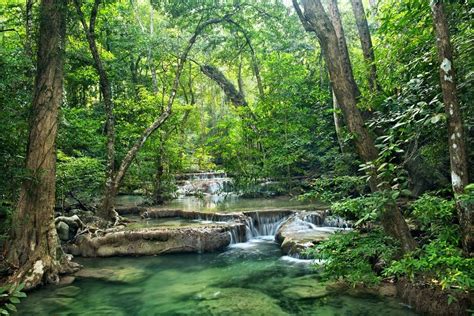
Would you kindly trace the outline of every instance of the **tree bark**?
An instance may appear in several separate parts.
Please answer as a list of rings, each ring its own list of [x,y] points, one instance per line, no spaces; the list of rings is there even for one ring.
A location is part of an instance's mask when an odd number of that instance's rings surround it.
[[[342,133],[341,125],[338,111],[339,112],[340,108],[338,103],[333,89],[332,90],[333,113],[333,118],[335,127],[336,137],[340,148],[341,154],[344,154],[344,147]]]
[[[351,0],[352,9],[355,17],[357,27],[363,53],[364,57],[369,68],[369,73],[368,78],[370,90],[374,92],[380,89],[377,83],[377,76],[373,46],[368,24],[365,13],[363,5],[361,0]]]
[[[331,21],[319,0],[307,0],[303,1],[304,14],[300,8],[297,0],[293,0],[293,4],[298,15],[305,29],[315,33],[319,41],[328,69],[333,89],[342,111],[347,126],[349,130],[354,136],[354,140],[358,154],[364,162],[369,163],[378,158],[378,151],[371,136],[365,126],[360,112],[357,107],[357,98],[355,84],[355,79],[347,77],[345,70],[347,66],[341,52],[337,34]],[[401,242],[402,249],[405,253],[415,248],[415,243],[411,235],[407,225],[403,217],[395,203],[387,203],[384,210],[381,215],[381,223],[386,233]],[[370,187],[373,192],[388,189],[386,185],[383,185],[377,177],[376,169],[372,167],[369,171],[370,177]]]
[[[61,252],[54,222],[56,157],[55,150],[55,143],[57,132],[58,109],[62,101],[63,85],[63,64],[64,57],[66,0],[42,0],[40,10],[40,21],[39,42],[37,58],[37,69],[31,115],[29,139],[27,150],[26,168],[29,172],[29,177],[22,185],[17,207],[12,219],[11,242],[8,248],[8,261],[16,271],[9,281],[17,284],[24,281],[26,289],[31,289],[43,283],[57,283],[58,275],[62,271],[61,264]]]
[[[360,92],[354,78],[352,66],[350,59],[350,56],[348,51],[347,44],[340,14],[337,3],[337,0],[331,0],[328,7],[329,11],[329,17],[334,27],[335,34],[336,34],[339,47],[341,55],[343,59],[344,72],[347,78],[352,81],[351,85],[354,89],[354,94],[357,98],[360,96]]]
[[[440,1],[433,1],[431,6],[437,42],[438,54],[440,65],[440,79],[444,105],[448,124],[448,140],[450,159],[452,187],[455,195],[459,222],[461,227],[463,248],[466,253],[471,253],[474,249],[474,219],[471,207],[465,205],[459,200],[458,196],[464,193],[464,189],[468,182],[468,162],[464,128],[456,90],[455,74],[453,62],[453,57],[448,24],[444,10],[444,4]]]
[[[106,219],[113,219],[116,215],[113,208],[115,195],[114,171],[115,153],[115,129],[114,106],[112,98],[112,92],[111,85],[99,54],[95,38],[95,24],[98,11],[101,0],[95,0],[91,11],[90,20],[88,26],[82,11],[80,0],[74,0],[75,7],[86,36],[94,62],[94,66],[99,75],[99,84],[105,107],[106,117],[107,154],[106,171],[106,180],[104,192],[104,196],[102,202],[102,206],[98,211],[100,216]]]

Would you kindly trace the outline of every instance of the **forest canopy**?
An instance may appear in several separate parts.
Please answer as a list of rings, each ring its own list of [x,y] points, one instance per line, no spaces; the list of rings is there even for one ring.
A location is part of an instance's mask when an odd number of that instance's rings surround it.
[[[207,172],[224,172],[232,178],[232,189],[242,197],[288,196],[296,200],[325,202],[333,214],[355,223],[353,232],[338,235],[308,250],[306,256],[328,260],[323,269],[328,276],[371,284],[386,278],[405,278],[415,283],[421,280],[431,286],[466,293],[473,287],[474,127],[474,84],[473,5],[471,1],[370,0],[238,1],[79,0],[0,0],[0,230],[3,278],[10,284],[26,284],[27,288],[58,281],[58,275],[77,268],[63,256],[56,234],[55,217],[72,215],[71,209],[78,209],[97,219],[104,229],[123,224],[124,218],[116,210],[116,196],[124,194],[144,195],[149,205],[162,205],[176,198],[182,175]],[[37,262],[42,262],[42,273],[36,278],[25,277],[38,269]]]

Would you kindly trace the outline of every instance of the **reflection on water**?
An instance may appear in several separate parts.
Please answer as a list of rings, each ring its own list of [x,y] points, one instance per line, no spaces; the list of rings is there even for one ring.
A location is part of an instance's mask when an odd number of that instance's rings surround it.
[[[296,209],[311,208],[320,208],[325,206],[320,203],[311,203],[299,201],[286,196],[273,198],[241,198],[233,194],[223,194],[219,195],[204,195],[202,198],[193,196],[182,196],[159,207],[162,208],[175,208],[190,211],[217,212],[246,211],[244,210],[260,210],[276,208],[292,208]],[[122,206],[137,206],[145,202],[145,199],[141,196],[122,195],[117,197],[117,205]]]
[[[241,245],[237,244],[223,253],[170,255],[154,257],[126,258],[80,259],[87,277],[76,280],[72,285],[60,288],[50,286],[29,294],[28,298],[19,306],[19,315],[276,315],[414,315],[411,311],[394,300],[383,300],[372,297],[356,298],[326,293],[316,275],[310,273],[311,269],[307,261],[282,258],[279,248],[270,237],[262,237]]]

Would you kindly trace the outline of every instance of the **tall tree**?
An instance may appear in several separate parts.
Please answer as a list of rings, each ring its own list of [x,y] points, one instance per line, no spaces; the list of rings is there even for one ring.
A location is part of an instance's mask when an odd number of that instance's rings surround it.
[[[100,214],[104,219],[117,221],[119,217],[114,208],[116,195],[128,170],[140,149],[142,148],[148,138],[161,126],[165,123],[172,113],[172,107],[178,91],[181,75],[189,54],[199,35],[203,32],[205,28],[211,25],[223,22],[227,17],[210,19],[199,24],[196,28],[194,34],[190,37],[184,50],[179,57],[171,90],[166,106],[158,117],[146,128],[128,151],[122,161],[116,172],[114,166],[115,155],[114,144],[115,142],[113,104],[110,82],[109,81],[98,52],[95,37],[94,28],[101,0],[95,0],[91,13],[89,25],[88,26],[81,8],[81,4],[80,0],[74,0],[75,7],[83,26],[96,69],[99,74],[99,79],[106,110],[107,118],[108,160],[106,174],[106,183],[102,206]]]
[[[368,77],[369,85],[371,91],[376,91],[380,88],[377,83],[377,74],[376,69],[374,52],[373,47],[372,40],[368,24],[363,5],[361,0],[351,0],[352,9],[354,14],[358,31],[360,41],[364,57],[369,68],[369,73]]]
[[[67,9],[65,0],[42,0],[40,7],[40,17],[39,40],[37,58],[37,69],[31,115],[29,138],[26,161],[26,168],[29,173],[29,178],[22,183],[18,204],[12,220],[11,242],[7,250],[9,263],[16,271],[10,279],[12,283],[24,282],[27,289],[33,288],[42,283],[54,283],[58,281],[58,275],[65,268],[61,264],[61,252],[54,222],[55,188],[55,172],[56,164],[55,143],[57,132],[58,109],[62,101],[63,85],[63,61],[65,38],[65,17]]]
[[[302,1],[304,12],[301,9],[297,0],[293,0],[294,7],[305,29],[315,33],[318,39],[325,58],[334,92],[339,103],[347,126],[349,130],[354,136],[354,141],[359,155],[364,162],[369,163],[378,158],[378,151],[370,134],[364,125],[364,122],[360,112],[357,107],[357,98],[354,78],[348,78],[344,70],[348,68],[342,54],[334,27],[330,19],[319,0],[306,0]],[[411,235],[407,224],[395,203],[387,203],[384,210],[381,215],[381,220],[383,227],[387,234],[399,240],[402,246],[402,250],[406,252],[415,249],[415,243]],[[370,169],[370,187],[373,192],[388,189],[378,178],[375,167]]]
[[[112,90],[109,78],[100,57],[96,42],[95,27],[98,11],[102,0],[95,0],[90,14],[89,25],[86,20],[81,8],[81,4],[80,0],[74,0],[74,4],[85,33],[89,48],[93,58],[95,68],[99,75],[99,81],[100,89],[105,107],[106,119],[107,151],[106,174],[106,180],[104,194],[101,207],[98,214],[103,218],[110,219],[114,217],[113,206],[113,200],[116,193],[114,191],[115,187],[114,183],[115,153],[115,128],[114,105],[112,97]]]
[[[468,175],[468,162],[464,128],[456,90],[455,72],[453,62],[453,56],[449,33],[449,28],[445,12],[443,2],[439,1],[432,1],[431,5],[440,65],[439,72],[444,104],[448,125],[448,140],[451,171],[451,181],[454,194],[457,196],[464,193],[464,189],[469,180]],[[462,230],[462,242],[464,250],[468,253],[474,251],[474,217],[471,210],[456,198],[459,222]]]

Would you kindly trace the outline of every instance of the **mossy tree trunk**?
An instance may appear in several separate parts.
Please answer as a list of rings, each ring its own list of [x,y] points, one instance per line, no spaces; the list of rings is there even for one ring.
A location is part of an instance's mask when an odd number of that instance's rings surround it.
[[[358,99],[356,83],[353,77],[349,76],[346,71],[349,67],[339,44],[339,38],[335,30],[334,26],[319,0],[306,0],[302,1],[304,12],[301,9],[297,0],[293,0],[294,7],[305,29],[316,34],[320,44],[328,69],[332,86],[337,99],[341,108],[346,125],[349,130],[354,136],[354,142],[358,153],[362,160],[367,163],[371,163],[378,158],[378,151],[372,137],[365,126],[361,113],[357,107]],[[415,249],[416,245],[411,235],[406,222],[395,203],[387,203],[384,210],[381,215],[381,222],[385,232],[390,236],[398,240],[401,244],[401,248],[405,252]],[[381,183],[377,176],[376,168],[374,167],[369,170],[370,180],[369,182],[372,192],[390,189],[387,185]]]
[[[63,61],[65,37],[65,17],[67,8],[65,0],[42,0],[40,7],[40,18],[39,41],[37,60],[37,69],[31,115],[29,138],[26,159],[26,168],[29,174],[28,179],[23,182],[20,193],[18,204],[12,219],[11,241],[7,248],[7,260],[14,272],[9,281],[16,284],[24,282],[26,289],[31,289],[43,283],[57,283],[59,273],[63,271],[61,264],[62,254],[59,244],[54,222],[56,156],[55,151],[55,143],[57,132],[58,109],[62,101],[63,87]]]

